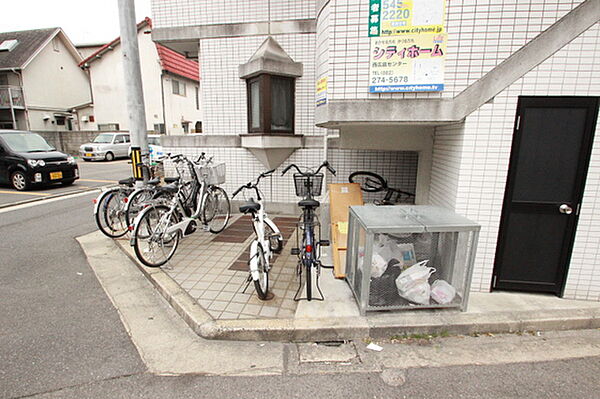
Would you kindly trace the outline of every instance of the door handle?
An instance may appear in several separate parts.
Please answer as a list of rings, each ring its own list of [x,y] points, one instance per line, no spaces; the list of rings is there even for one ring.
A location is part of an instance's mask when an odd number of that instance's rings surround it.
[[[572,207],[567,204],[561,204],[559,208],[560,213],[569,215],[572,214],[573,210]]]

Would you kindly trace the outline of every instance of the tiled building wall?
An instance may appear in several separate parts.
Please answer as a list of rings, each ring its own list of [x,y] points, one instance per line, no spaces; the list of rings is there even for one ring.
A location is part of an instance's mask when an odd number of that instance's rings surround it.
[[[335,61],[330,72],[329,95],[331,99],[421,98],[452,98],[481,77],[579,4],[581,0],[491,0],[487,1],[467,0],[446,0],[448,43],[445,65],[445,88],[444,92],[426,93],[388,93],[380,94],[368,92],[370,39],[367,32],[368,24],[369,0],[331,0],[330,35],[330,58]]]
[[[329,66],[330,58],[329,54],[330,38],[330,8],[329,3],[323,9],[317,22],[316,53],[316,79],[328,76],[330,65]]]
[[[239,78],[238,66],[247,62],[266,38],[266,36],[252,36],[201,40],[200,46],[202,78],[201,82],[202,102],[204,109],[203,131],[207,134],[237,134],[247,133],[247,114],[246,85],[245,80]],[[324,134],[325,130],[316,127],[314,121],[315,65],[314,54],[316,34],[287,34],[285,35],[274,35],[275,39],[292,59],[303,64],[304,75],[296,80],[295,129],[296,134],[312,135]]]
[[[434,145],[434,165],[432,174],[431,199],[432,203],[453,208],[458,212],[482,224],[472,288],[476,291],[489,291],[509,161],[518,95],[565,95],[600,96],[600,76],[597,72],[600,61],[600,25],[597,24],[497,96],[491,104],[486,104],[467,118],[464,124],[437,128]],[[600,300],[600,190],[600,131],[597,131],[581,211],[565,294],[569,298]]]
[[[188,26],[213,24],[242,23],[271,20],[275,21],[314,18],[315,12],[315,0],[280,0],[276,1],[250,0],[228,0],[218,1],[184,0],[152,0],[153,25],[158,28],[165,27]]]
[[[390,186],[411,192],[415,192],[418,156],[416,152],[358,150],[347,150],[332,148],[327,151],[330,164],[336,169],[336,176],[327,173],[326,183],[341,183],[348,182],[348,176],[353,172],[359,170],[366,170],[378,173],[387,179]],[[267,169],[257,160],[251,152],[243,148],[196,148],[166,147],[165,152],[181,153],[195,160],[203,151],[214,158],[215,163],[225,162],[227,166],[227,179],[223,187],[230,195],[243,184],[256,179],[258,175]],[[319,166],[323,160],[323,149],[314,148],[296,150],[277,170],[271,178],[262,180],[260,184],[266,200],[273,202],[295,202],[299,200],[295,195],[292,170],[282,178],[281,173],[289,164],[294,163],[302,168]],[[364,196],[366,203],[377,199],[381,199],[383,194],[370,193]],[[172,165],[166,165],[166,175],[176,175]]]

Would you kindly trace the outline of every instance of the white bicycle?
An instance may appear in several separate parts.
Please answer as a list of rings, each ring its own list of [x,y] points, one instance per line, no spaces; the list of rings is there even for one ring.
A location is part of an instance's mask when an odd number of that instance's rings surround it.
[[[283,246],[283,242],[282,235],[275,223],[267,216],[263,201],[263,196],[258,188],[258,184],[262,178],[269,176],[275,171],[273,170],[261,174],[255,182],[250,182],[238,188],[233,195],[232,199],[240,192],[246,189],[255,191],[258,203],[252,197],[244,204],[239,207],[240,212],[244,214],[251,214],[255,234],[255,238],[251,245],[250,250],[249,270],[248,285],[252,280],[255,286],[256,292],[259,299],[264,300],[269,299],[269,273],[271,266],[270,262],[274,253],[280,253]]]

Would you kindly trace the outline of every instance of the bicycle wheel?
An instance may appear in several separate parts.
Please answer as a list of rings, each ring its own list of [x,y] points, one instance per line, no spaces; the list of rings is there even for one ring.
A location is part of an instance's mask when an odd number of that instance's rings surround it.
[[[257,295],[259,299],[263,300],[267,299],[269,284],[269,279],[265,256],[264,251],[261,244],[258,244],[256,248],[257,248],[257,253],[252,255],[257,258],[257,264],[259,275],[258,280],[254,280],[254,283]]]
[[[281,234],[277,235],[276,236],[275,232],[271,226],[267,223],[265,223],[265,235],[270,238],[269,239],[269,247],[271,252],[275,253],[279,253],[282,251],[283,243],[282,237]]]
[[[210,232],[214,234],[221,232],[226,227],[230,217],[231,209],[230,202],[226,192],[221,187],[215,186],[211,186],[206,196],[202,212],[202,219],[204,224],[208,225]]]
[[[128,197],[127,202],[125,209],[125,219],[127,226],[130,226],[148,201],[149,201],[153,198],[154,192],[153,190],[144,190],[138,190],[133,193]]]
[[[118,238],[126,234],[128,230],[125,222],[124,211],[125,202],[123,201],[127,196],[128,192],[120,189],[113,189],[105,192],[98,200],[98,208],[95,214],[95,220],[98,227],[102,233],[111,238]]]
[[[149,267],[160,267],[170,260],[177,248],[181,234],[179,231],[172,233],[166,233],[169,227],[178,222],[178,216],[174,213],[168,216],[170,208],[163,205],[158,205],[149,207],[143,210],[136,221],[133,233],[134,235],[134,248],[137,258],[145,265]]]
[[[349,175],[349,183],[356,183],[360,184],[361,190],[368,192],[378,192],[383,190],[387,188],[387,184],[384,178],[377,174],[373,172],[363,171],[357,171]]]
[[[312,264],[312,260],[308,257],[306,258],[305,258],[303,262],[305,267],[306,279],[306,298],[309,302],[312,298],[312,289],[311,276],[312,272],[311,268]]]

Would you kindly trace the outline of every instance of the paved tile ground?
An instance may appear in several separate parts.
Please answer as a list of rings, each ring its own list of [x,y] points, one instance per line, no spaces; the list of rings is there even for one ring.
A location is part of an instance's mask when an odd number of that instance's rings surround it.
[[[275,260],[270,273],[270,290],[274,295],[273,300],[261,301],[256,295],[253,283],[248,286],[246,290],[248,271],[229,270],[231,265],[243,254],[253,240],[253,233],[242,240],[218,239],[219,235],[214,235],[208,232],[200,231],[182,240],[172,260],[163,269],[205,309],[216,319],[275,318],[290,318],[294,316],[297,304],[293,300],[298,284],[295,274],[297,256],[290,256],[290,249],[295,243],[294,239],[290,240]],[[240,223],[236,223],[239,216],[235,215],[230,223],[239,230]],[[225,230],[222,234],[227,237],[240,236],[234,232]],[[239,222],[246,222],[251,229],[250,220],[245,218]]]

